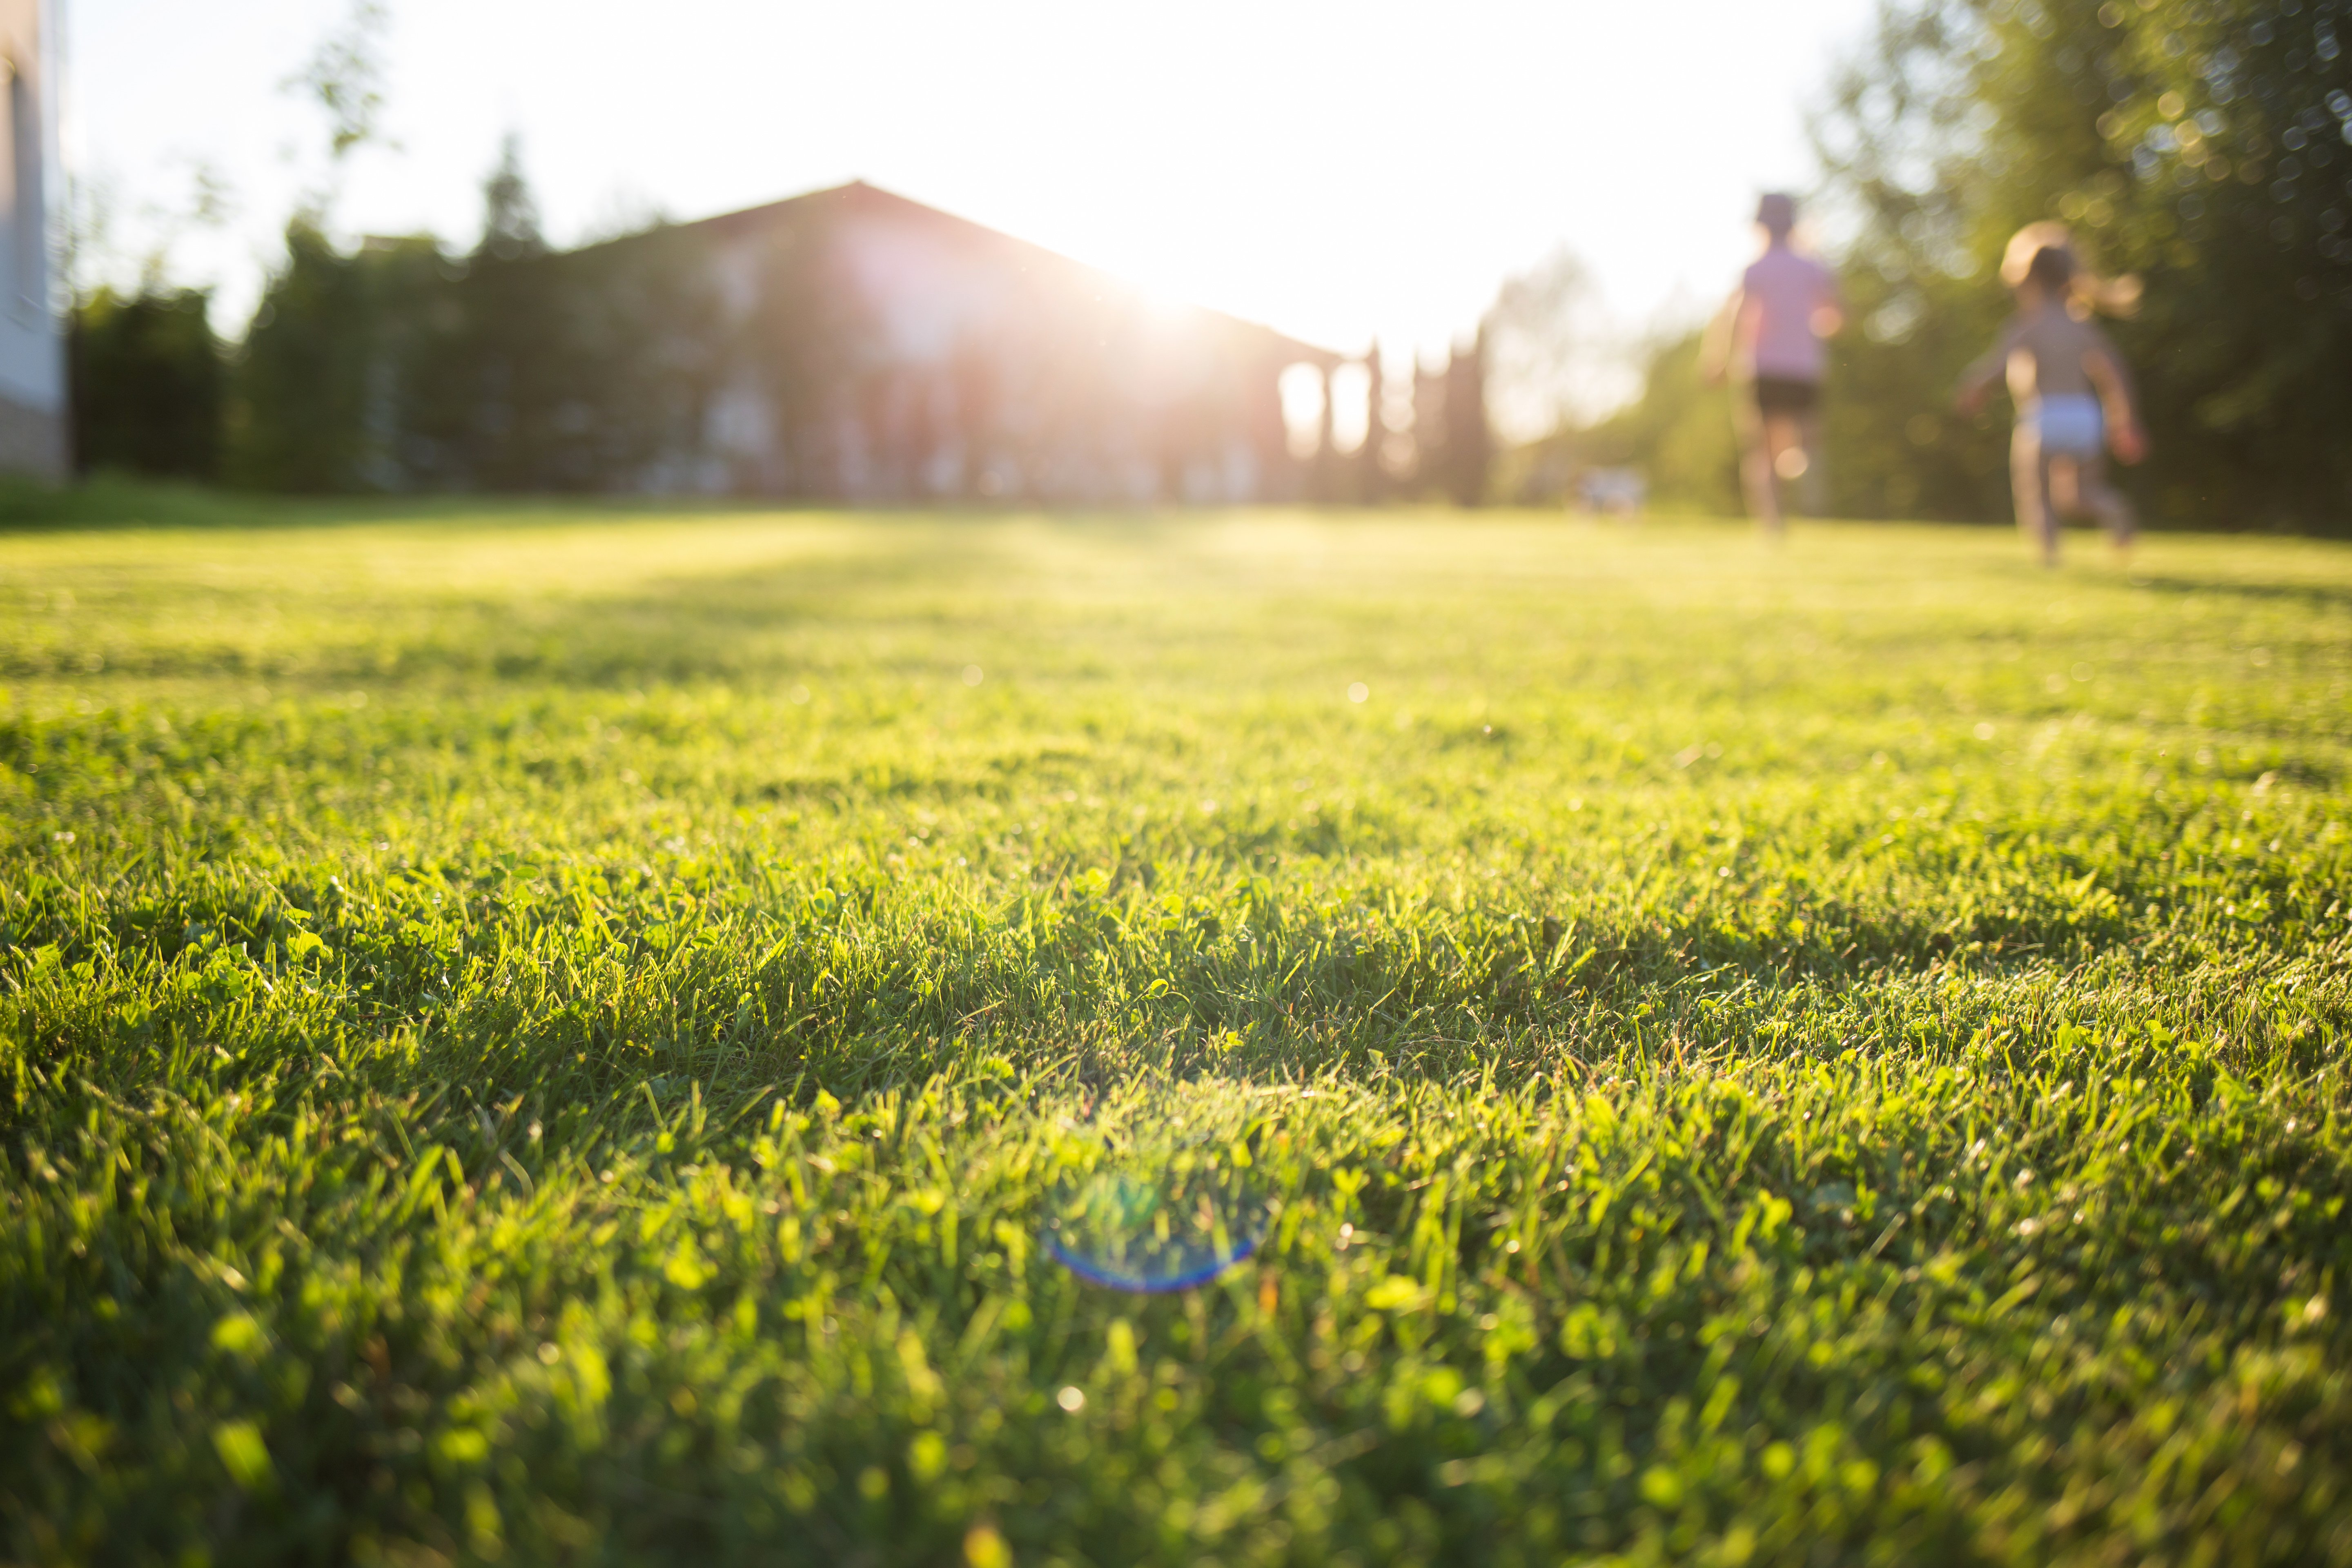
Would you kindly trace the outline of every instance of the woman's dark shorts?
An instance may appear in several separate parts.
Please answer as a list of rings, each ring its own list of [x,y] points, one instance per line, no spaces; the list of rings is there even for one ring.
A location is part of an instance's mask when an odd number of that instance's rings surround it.
[[[1814,382],[1759,375],[1753,383],[1753,395],[1759,413],[1768,416],[1801,416],[1812,411],[1819,400],[1819,385]]]

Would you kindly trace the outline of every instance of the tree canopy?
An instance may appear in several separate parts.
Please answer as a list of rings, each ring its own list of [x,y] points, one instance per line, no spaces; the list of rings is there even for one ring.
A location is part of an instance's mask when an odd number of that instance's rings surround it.
[[[2352,510],[2352,79],[2343,36],[2352,26],[2346,0],[2115,0],[2096,7],[2028,0],[1887,0],[1871,42],[1842,72],[1815,128],[1831,189],[1854,221],[1844,266],[1863,331],[1841,353],[1831,438],[1844,510],[1967,515],[2002,509],[2001,431],[1945,412],[1951,375],[1986,342],[2007,307],[1993,267],[2011,233],[2033,219],[2063,218],[2090,265],[2142,279],[2144,305],[2115,332],[2136,368],[2157,449],[2139,485],[2157,512],[2209,525],[2345,525]]]

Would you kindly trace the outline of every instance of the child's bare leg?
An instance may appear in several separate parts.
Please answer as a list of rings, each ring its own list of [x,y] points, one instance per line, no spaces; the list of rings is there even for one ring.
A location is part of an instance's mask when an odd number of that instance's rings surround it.
[[[1802,426],[1797,417],[1783,413],[1766,416],[1767,443],[1775,477],[1785,486],[1801,480],[1809,469],[1811,458],[1803,441]],[[1784,516],[1788,509],[1784,503],[1782,510]]]
[[[2044,565],[2055,565],[2058,560],[2056,521],[2049,503],[2047,466],[2042,458],[2038,432],[2024,425],[2013,431],[2011,456],[2012,488],[2019,530],[2037,550]]]
[[[2118,554],[2128,551],[2134,541],[2137,530],[2136,514],[2127,499],[2108,482],[2104,457],[2095,455],[2077,460],[2076,489],[2081,506],[2099,521]]]
[[[1819,518],[1826,513],[1826,489],[1825,465],[1822,459],[1822,416],[1817,406],[1801,416],[1797,423],[1797,440],[1806,461],[1799,489],[1799,510],[1806,516]]]
[[[1741,448],[1741,473],[1749,510],[1768,536],[1778,537],[1783,529],[1777,491],[1769,422],[1756,406],[1751,395],[1737,396],[1737,428]]]
[[[2078,457],[2066,455],[2052,455],[2046,459],[2048,503],[2054,518],[2082,516],[2083,501]]]
[[[1788,497],[1793,492],[1798,498],[1799,510],[1802,510],[1803,479],[1809,470],[1811,458],[1803,444],[1801,426],[1798,417],[1783,413],[1766,416],[1767,447],[1779,505],[1777,510],[1782,527],[1789,510]]]

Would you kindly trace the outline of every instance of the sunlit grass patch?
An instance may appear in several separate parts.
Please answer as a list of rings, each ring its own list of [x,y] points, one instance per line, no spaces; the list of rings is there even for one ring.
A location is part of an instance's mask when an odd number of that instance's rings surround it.
[[[13,1558],[1277,1562],[1841,1559],[2335,1561],[2350,1555],[2343,1303],[2352,554],[2312,543],[2158,538],[2133,571],[2036,572],[1993,532],[1819,528],[1772,557],[1727,527],[1601,531],[1541,518],[600,516],[536,509],[175,532],[41,533],[0,541],[0,1095],[7,1156],[0,1257],[0,1510]]]

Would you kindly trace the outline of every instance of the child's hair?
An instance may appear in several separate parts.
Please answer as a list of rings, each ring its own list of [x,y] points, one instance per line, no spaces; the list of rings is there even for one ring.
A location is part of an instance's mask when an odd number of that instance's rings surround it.
[[[2063,295],[2068,291],[2075,270],[2073,259],[2065,250],[2056,247],[2046,246],[2035,250],[2027,270],[2027,279],[2053,295]]]
[[[2030,281],[2064,302],[2069,313],[2083,319],[2095,310],[2116,316],[2127,316],[2136,310],[2142,290],[2139,279],[2132,275],[2105,279],[2084,268],[2074,251],[2071,233],[2063,224],[2043,220],[2025,226],[2008,242],[2000,270],[2002,281],[2013,289]]]

